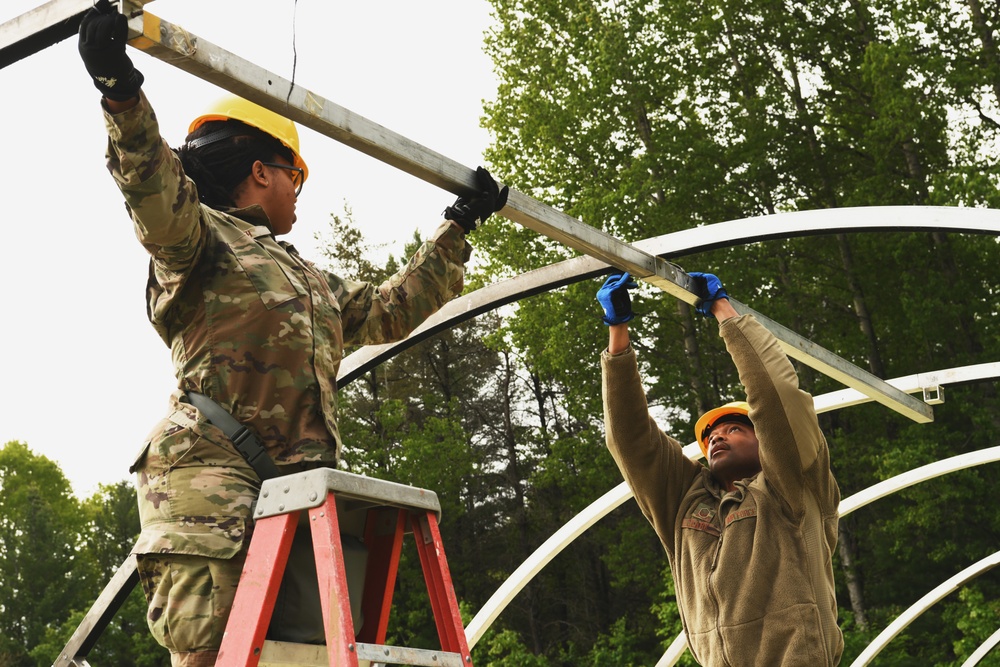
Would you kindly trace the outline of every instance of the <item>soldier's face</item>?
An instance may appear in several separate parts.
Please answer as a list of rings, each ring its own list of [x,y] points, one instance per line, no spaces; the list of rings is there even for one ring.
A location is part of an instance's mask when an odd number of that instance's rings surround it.
[[[296,193],[297,185],[295,180],[296,172],[278,167],[266,167],[270,176],[266,195],[267,203],[263,205],[269,217],[274,235],[286,234],[291,231],[293,225],[297,218],[295,211],[297,197]],[[282,164],[288,164],[287,160],[276,156],[273,161]]]
[[[708,435],[708,460],[713,476],[728,487],[734,481],[752,476],[760,471],[759,444],[753,427],[739,422],[724,422],[717,425]]]

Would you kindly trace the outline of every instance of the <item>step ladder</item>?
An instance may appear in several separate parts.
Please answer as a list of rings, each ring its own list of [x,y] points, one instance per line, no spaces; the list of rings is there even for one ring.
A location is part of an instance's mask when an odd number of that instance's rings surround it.
[[[263,483],[254,512],[254,531],[216,665],[220,667],[312,666],[363,667],[369,664],[468,667],[472,662],[438,526],[440,507],[435,492],[326,468],[269,479]],[[327,645],[319,646],[265,640],[296,527],[304,510],[309,515]],[[407,532],[414,536],[441,645],[441,651],[384,645],[403,538]],[[364,619],[360,632],[355,632],[341,534],[362,535],[367,554],[360,609]]]

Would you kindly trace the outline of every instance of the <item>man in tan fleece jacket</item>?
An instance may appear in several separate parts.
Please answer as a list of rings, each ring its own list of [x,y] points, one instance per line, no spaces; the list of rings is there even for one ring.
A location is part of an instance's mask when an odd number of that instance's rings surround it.
[[[836,542],[840,493],[829,466],[829,453],[809,394],[799,389],[794,369],[775,338],[751,315],[740,316],[731,305],[724,289],[715,275],[691,273],[703,290],[698,312],[715,318],[748,397],[745,404],[729,404],[705,414],[696,435],[708,460],[708,468],[683,456],[681,443],[665,434],[650,417],[626,323],[633,317],[628,290],[637,286],[626,274],[610,277],[598,293],[609,329],[609,348],[602,353],[603,393],[607,445],[641,509],[661,540],[671,566],[681,618],[692,654],[705,667],[780,667],[838,665],[844,645],[839,627],[831,558]]]

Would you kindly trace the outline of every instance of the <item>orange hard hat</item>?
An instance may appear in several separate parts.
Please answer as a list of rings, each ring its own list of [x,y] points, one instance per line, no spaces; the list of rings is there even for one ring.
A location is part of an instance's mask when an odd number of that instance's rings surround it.
[[[735,401],[710,410],[701,416],[697,421],[695,427],[695,431],[696,439],[701,448],[703,454],[707,459],[708,453],[708,447],[707,436],[711,429],[723,417],[730,415],[740,415],[748,418],[749,404],[745,401]]]

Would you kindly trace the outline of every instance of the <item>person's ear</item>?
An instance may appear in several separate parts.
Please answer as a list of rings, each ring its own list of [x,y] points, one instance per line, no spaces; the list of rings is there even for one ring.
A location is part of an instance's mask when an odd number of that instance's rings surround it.
[[[269,184],[265,168],[261,160],[256,160],[251,167],[251,175],[250,175],[254,182],[263,187],[267,187]]]

